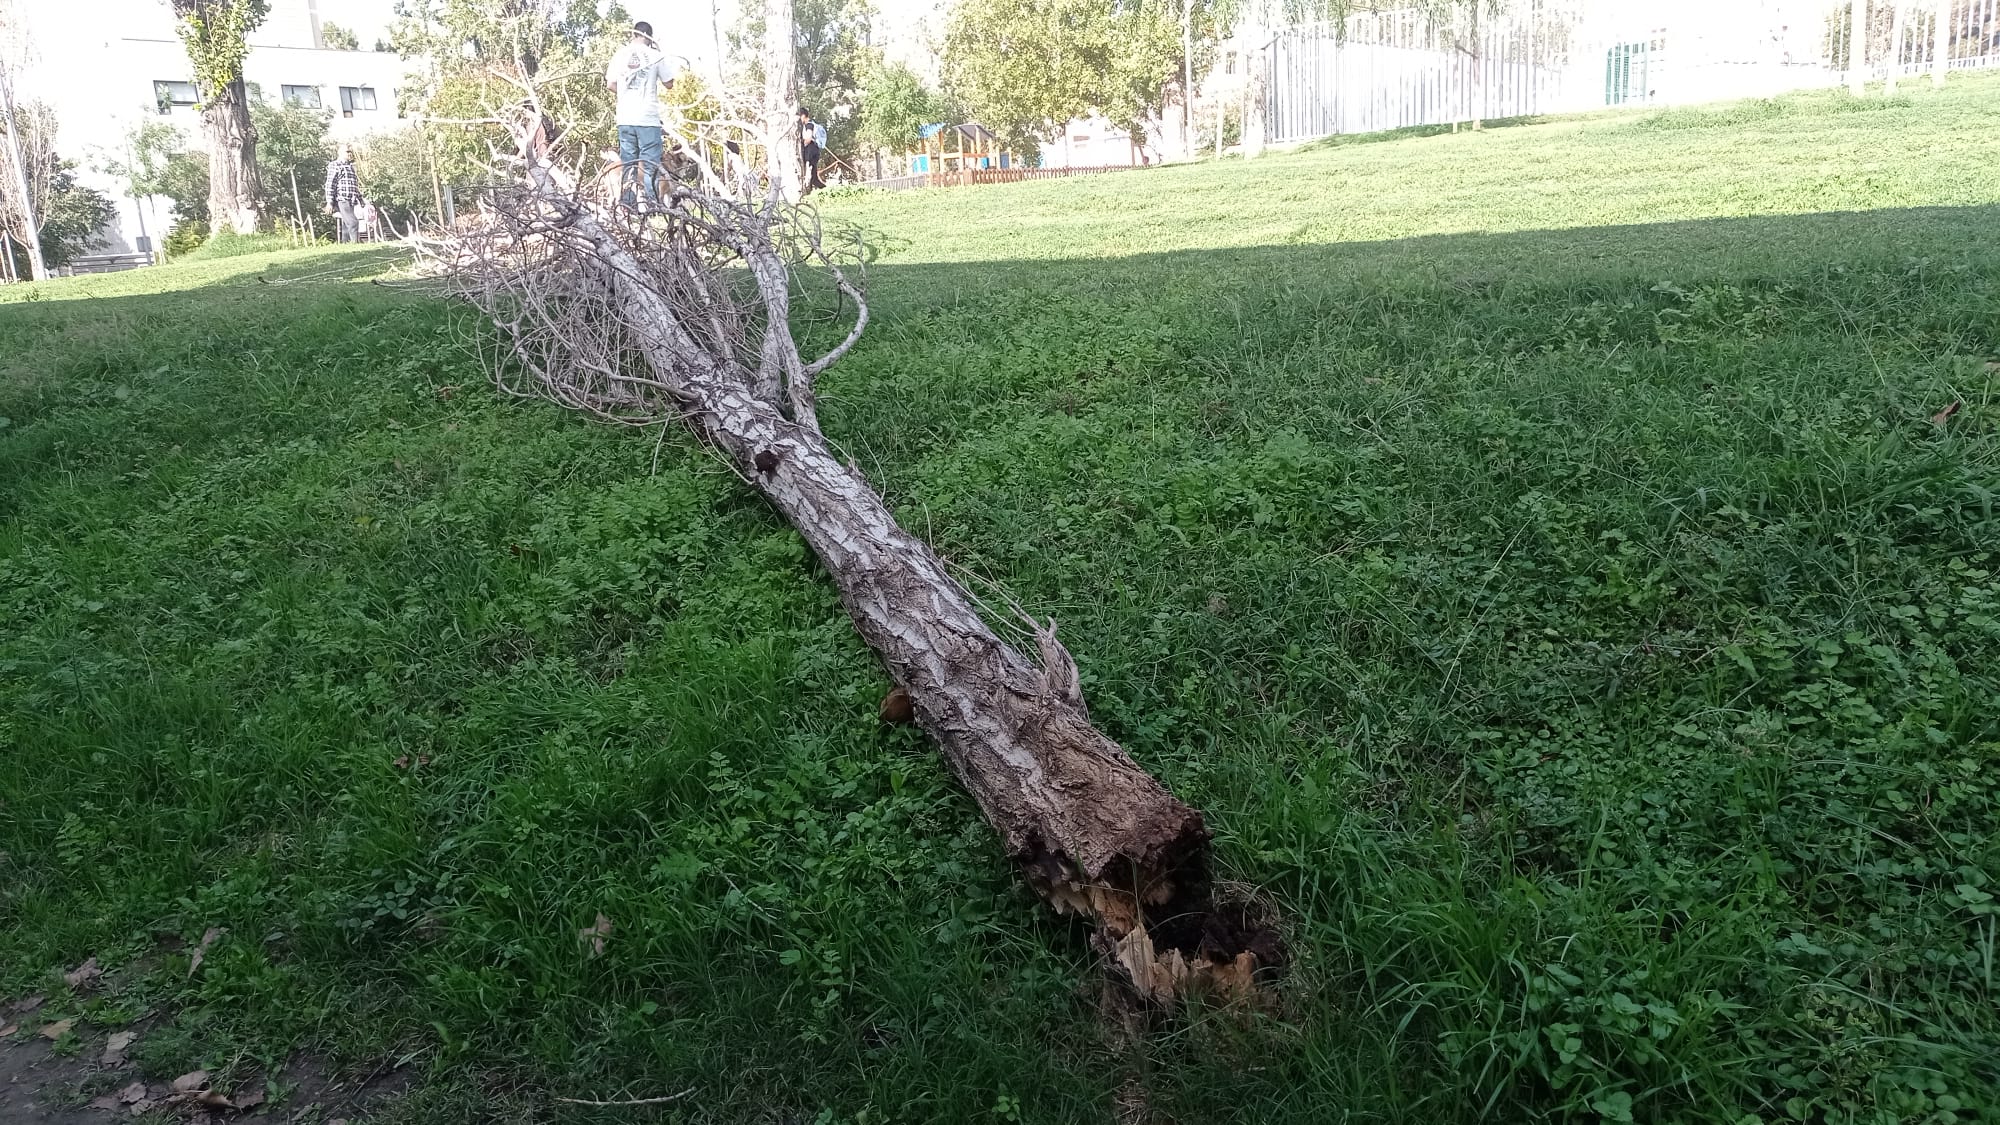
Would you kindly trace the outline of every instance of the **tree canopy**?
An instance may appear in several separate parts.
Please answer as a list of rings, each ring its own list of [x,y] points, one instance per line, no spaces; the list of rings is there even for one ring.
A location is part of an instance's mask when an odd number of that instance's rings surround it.
[[[62,266],[102,244],[98,232],[113,218],[113,204],[104,194],[75,182],[74,162],[61,158],[55,150],[57,123],[52,111],[40,102],[16,105],[12,122],[0,121],[0,128],[13,132],[18,143],[31,204],[38,222],[39,245],[46,267]],[[19,194],[12,177],[0,177],[0,216],[8,227],[18,232]],[[16,245],[16,275],[26,277],[30,269],[24,249]]]
[[[261,139],[257,152],[260,210],[266,215],[290,217],[297,211],[323,236],[331,233],[330,221],[324,216],[323,175],[333,149],[327,137],[331,112],[269,102],[253,87],[249,106],[251,119]],[[139,125],[128,137],[129,162],[112,161],[105,170],[128,179],[136,195],[164,195],[173,201],[177,223],[209,223],[209,161],[203,153],[191,150],[185,133],[166,121],[148,120]],[[297,184],[297,200],[293,195],[294,176]]]
[[[614,139],[613,96],[601,77],[609,53],[628,36],[632,20],[615,1],[601,11],[595,0],[400,0],[390,43],[403,57],[429,62],[400,93],[418,116],[452,125],[429,135],[440,175],[446,182],[465,183],[483,180],[493,147],[509,152],[514,143],[497,124],[484,124],[498,107],[518,104],[522,91],[500,75],[515,74],[535,80],[551,139],[561,137],[581,151],[603,147]]]
[[[869,72],[863,87],[856,138],[864,146],[898,152],[915,145],[923,125],[959,116],[940,93],[928,87],[914,70],[902,63],[879,65]]]
[[[1069,120],[1096,111],[1139,139],[1149,118],[1157,117],[1167,94],[1182,84],[1182,7],[1167,0],[1130,0],[1116,5],[1097,0],[961,0],[953,10],[945,39],[944,56],[947,88],[964,101],[972,114],[1014,147],[1029,151],[1056,134]],[[1192,5],[1192,36],[1202,47],[1195,66],[1200,67],[1218,32],[1216,6],[1196,0],[1184,0]]]
[[[800,102],[812,111],[814,120],[828,129],[828,150],[851,155],[859,138],[865,80],[876,67],[881,52],[869,44],[876,11],[867,0],[794,0],[794,69]],[[731,51],[743,80],[750,85],[763,84],[764,14],[761,6],[748,6],[743,19],[730,34]]]
[[[321,21],[321,44],[325,49],[347,51],[356,51],[360,50],[358,37],[355,32],[331,21]]]

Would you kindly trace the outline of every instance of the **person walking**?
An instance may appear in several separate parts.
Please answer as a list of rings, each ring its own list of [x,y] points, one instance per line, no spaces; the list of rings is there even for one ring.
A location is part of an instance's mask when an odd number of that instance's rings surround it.
[[[607,85],[616,92],[616,123],[622,175],[621,203],[628,208],[649,211],[657,199],[662,150],[663,129],[659,97],[661,87],[672,88],[673,80],[666,71],[665,59],[654,42],[649,22],[635,22],[630,41],[611,57],[605,76]]]
[[[339,215],[338,242],[349,243],[358,241],[359,235],[356,208],[362,199],[350,146],[344,143],[338,146],[336,157],[328,166],[324,190],[327,213]]]
[[[801,141],[801,153],[806,172],[806,191],[826,186],[819,176],[818,165],[827,137],[824,126],[814,122],[808,108],[801,106],[798,110]]]

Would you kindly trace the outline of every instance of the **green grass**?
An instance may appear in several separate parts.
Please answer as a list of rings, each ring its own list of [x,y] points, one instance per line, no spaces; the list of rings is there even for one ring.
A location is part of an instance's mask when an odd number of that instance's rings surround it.
[[[906,519],[956,561],[1062,621],[1098,721],[1212,819],[1224,871],[1279,902],[1300,960],[1272,1014],[1193,1013],[1130,1058],[1097,1030],[1082,936],[1034,906],[923,739],[873,719],[885,682],[795,535],[684,439],[654,442],[489,394],[452,313],[411,292],[335,281],[380,270],[380,252],[256,255],[1,292],[0,402],[0,995],[27,992],[91,953],[113,968],[108,998],[51,1001],[104,1025],[164,1011],[140,1056],[155,1070],[274,1062],[302,1044],[356,1059],[414,1052],[429,1077],[406,1119],[620,1120],[544,1101],[694,1091],[662,1120],[812,1122],[1102,1121],[1134,1065],[1159,1115],[1174,1121],[1995,1121],[2000,1102],[1994,894],[2000,894],[2000,373],[2000,133],[1990,128],[1995,80],[1858,105],[1833,96],[1537,124],[1058,182],[832,201],[828,213],[878,232],[871,333],[824,385],[824,420]],[[180,942],[229,927],[192,980]],[[601,958],[578,938],[600,913],[614,924]]]

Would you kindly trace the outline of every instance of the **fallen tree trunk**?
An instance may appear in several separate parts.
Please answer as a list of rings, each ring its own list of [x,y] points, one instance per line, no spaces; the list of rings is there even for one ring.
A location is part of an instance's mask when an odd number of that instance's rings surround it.
[[[500,381],[510,391],[545,395],[606,418],[627,422],[678,416],[724,456],[801,534],[825,567],[855,625],[912,703],[915,720],[930,734],[1034,887],[1058,910],[1088,919],[1097,944],[1141,996],[1159,1002],[1194,993],[1241,994],[1283,955],[1273,929],[1246,904],[1218,905],[1208,876],[1208,832],[1199,812],[1180,802],[1087,718],[1073,662],[1049,624],[1035,626],[1039,663],[1001,639],[929,546],[900,527],[879,495],[821,434],[813,408],[813,379],[856,341],[868,318],[862,292],[831,258],[817,229],[773,194],[744,201],[743,185],[675,189],[675,210],[654,219],[625,218],[576,196],[567,180],[540,154],[528,161],[525,191],[491,205],[488,225],[450,247],[461,291],[492,315],[527,383]],[[792,337],[792,268],[815,261],[854,307],[852,328],[833,352],[807,364]]]

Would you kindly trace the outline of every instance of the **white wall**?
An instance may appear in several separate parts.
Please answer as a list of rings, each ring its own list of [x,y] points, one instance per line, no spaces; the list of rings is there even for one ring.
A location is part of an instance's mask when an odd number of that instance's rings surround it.
[[[1070,121],[1061,137],[1042,145],[1042,166],[1054,168],[1074,168],[1135,165],[1141,163],[1129,133],[1097,114]]]
[[[177,107],[163,117],[156,109],[154,80],[190,81],[193,73],[175,32],[171,10],[163,0],[88,0],[58,15],[59,0],[37,0],[26,7],[34,55],[21,83],[21,97],[51,104],[59,122],[58,152],[78,164],[79,180],[111,197],[119,215],[95,253],[134,253],[142,228],[156,250],[172,219],[170,203],[163,198],[135,201],[126,182],[101,171],[109,161],[125,161],[127,138],[141,122],[167,120],[179,127],[196,149],[202,142],[199,115],[193,107]],[[341,141],[399,125],[397,91],[409,66],[394,54],[319,50],[314,47],[314,24],[307,0],[273,0],[270,18],[251,38],[244,76],[271,102],[279,101],[283,85],[317,86],[323,107],[334,112],[328,135]],[[339,107],[341,86],[373,88],[378,108],[343,117]],[[326,0],[315,0],[319,16],[340,19]],[[76,18],[75,8],[88,9],[89,19]]]

